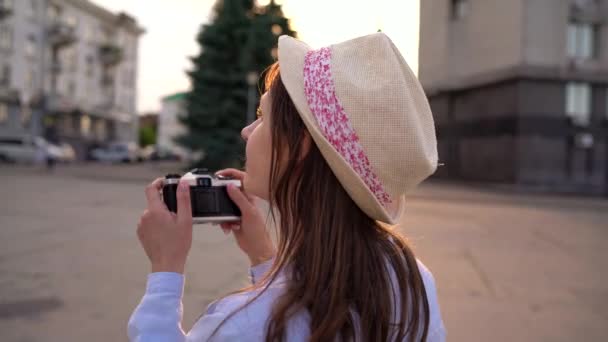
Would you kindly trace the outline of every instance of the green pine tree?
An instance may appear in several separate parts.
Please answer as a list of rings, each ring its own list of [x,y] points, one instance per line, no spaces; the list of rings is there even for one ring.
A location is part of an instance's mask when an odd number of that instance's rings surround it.
[[[253,0],[218,0],[215,5],[211,24],[203,26],[197,37],[197,41],[201,47],[201,54],[191,59],[195,67],[188,74],[191,81],[191,90],[186,97],[186,115],[179,120],[187,127],[187,133],[175,139],[178,143],[194,152],[202,152],[202,158],[191,166],[203,166],[212,170],[228,167],[240,167],[242,163],[241,159],[244,154],[244,145],[239,133],[246,123],[248,86],[245,75],[254,70],[259,74],[274,61],[272,54],[280,34],[296,35],[289,27],[288,21],[284,18],[280,7],[272,1],[269,5],[261,8],[256,6]]]

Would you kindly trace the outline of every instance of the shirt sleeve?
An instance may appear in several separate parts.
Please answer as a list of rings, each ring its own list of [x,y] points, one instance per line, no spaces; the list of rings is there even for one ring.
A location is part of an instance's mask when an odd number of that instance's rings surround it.
[[[128,336],[130,341],[141,341],[152,342],[156,341],[179,342],[185,341],[185,334],[181,326],[182,317],[183,313],[182,298],[184,287],[184,277],[181,273],[167,272],[155,272],[148,275],[146,291],[141,301],[131,316],[128,325]]]
[[[429,342],[446,342],[446,330],[442,319],[435,282],[435,280],[432,274],[424,264],[418,260],[417,260],[419,268],[421,272],[427,295],[427,299],[429,304],[430,314],[430,320],[429,329],[426,341]]]
[[[242,337],[242,330],[239,325],[231,320],[224,321],[228,314],[223,311],[215,311],[218,300],[210,305],[206,314],[199,319],[188,333],[184,332],[181,325],[183,314],[182,298],[184,290],[185,278],[183,274],[171,272],[155,272],[148,275],[146,291],[139,304],[131,315],[127,329],[129,340],[133,342],[154,342],[158,341],[169,342],[214,341],[239,341]],[[259,281],[272,265],[273,259],[250,268],[249,272],[253,283]],[[218,326],[223,323],[222,327],[215,331]]]

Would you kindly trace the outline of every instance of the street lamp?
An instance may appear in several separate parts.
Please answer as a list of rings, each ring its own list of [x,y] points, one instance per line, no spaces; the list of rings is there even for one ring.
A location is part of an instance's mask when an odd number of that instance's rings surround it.
[[[255,115],[255,104],[256,100],[255,87],[258,81],[258,73],[254,71],[247,72],[246,80],[248,85],[248,90],[247,113],[247,125],[253,122],[256,120]]]

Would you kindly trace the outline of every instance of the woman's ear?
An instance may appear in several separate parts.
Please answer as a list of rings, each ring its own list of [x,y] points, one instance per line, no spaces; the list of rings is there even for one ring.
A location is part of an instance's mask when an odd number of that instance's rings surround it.
[[[311,146],[312,140],[310,133],[306,130],[305,129],[302,135],[302,144],[300,149],[300,153],[298,161],[302,161],[308,154],[310,150]]]

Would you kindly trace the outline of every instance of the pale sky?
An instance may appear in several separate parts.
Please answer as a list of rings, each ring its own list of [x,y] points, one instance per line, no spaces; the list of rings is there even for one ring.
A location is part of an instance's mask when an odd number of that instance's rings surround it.
[[[195,38],[201,24],[206,23],[215,0],[92,0],[97,4],[114,12],[123,11],[133,16],[146,31],[140,40],[139,52],[138,81],[138,113],[160,110],[160,99],[167,95],[189,89],[189,80],[184,71],[192,69],[192,65],[188,57],[198,54],[199,48]],[[418,63],[419,0],[278,0],[277,3],[282,4],[286,16],[291,19],[292,28],[298,32],[298,38],[317,48],[375,32],[380,29],[388,35],[398,47],[412,69],[417,72]],[[261,4],[267,4],[270,0],[257,0]]]

